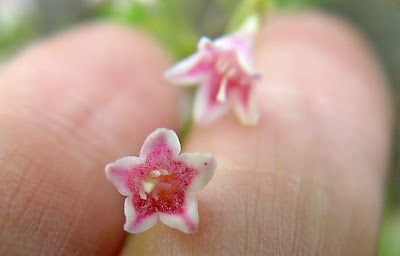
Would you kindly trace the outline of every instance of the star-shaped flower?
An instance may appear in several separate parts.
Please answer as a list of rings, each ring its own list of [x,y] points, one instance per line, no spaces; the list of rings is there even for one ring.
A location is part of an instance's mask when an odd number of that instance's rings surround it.
[[[201,189],[208,183],[212,176],[216,167],[216,161],[212,155],[197,153],[183,153],[179,155],[181,148],[179,140],[175,132],[164,128],[156,130],[147,137],[140,151],[140,157],[130,156],[119,159],[113,163],[107,165],[105,169],[108,180],[113,183],[121,194],[126,196],[124,210],[126,217],[124,228],[129,233],[141,233],[154,225],[158,219],[166,225],[188,233],[193,233],[197,228],[199,220],[197,202],[191,193]]]
[[[261,77],[260,73],[255,73],[252,68],[252,43],[255,27],[253,20],[251,20],[235,33],[227,35],[213,41],[203,37],[198,44],[198,51],[187,58],[179,62],[165,73],[166,78],[172,82],[181,85],[187,85],[200,84],[196,95],[194,109],[194,119],[197,123],[206,124],[215,120],[224,113],[232,106],[241,123],[247,125],[253,125],[257,123],[258,119],[258,115],[254,98],[253,89],[254,85]]]

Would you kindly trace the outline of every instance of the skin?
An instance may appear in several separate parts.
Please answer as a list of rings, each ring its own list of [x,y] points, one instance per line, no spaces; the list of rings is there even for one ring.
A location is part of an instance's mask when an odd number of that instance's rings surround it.
[[[385,173],[389,151],[391,116],[384,75],[365,40],[350,25],[324,14],[307,13],[272,17],[265,23],[256,40],[255,65],[265,76],[256,89],[261,118],[258,127],[241,127],[231,114],[206,127],[194,127],[184,144],[183,151],[213,153],[219,163],[213,180],[196,196],[199,202],[200,225],[197,234],[187,235],[159,224],[145,233],[128,237],[124,244],[123,221],[123,198],[105,178],[103,170],[105,164],[125,155],[137,155],[144,138],[157,127],[178,128],[178,90],[163,80],[162,73],[171,63],[157,44],[141,32],[110,24],[87,25],[31,46],[4,66],[0,74],[0,254],[15,255],[115,255],[122,249],[122,255],[374,255],[381,213]]]

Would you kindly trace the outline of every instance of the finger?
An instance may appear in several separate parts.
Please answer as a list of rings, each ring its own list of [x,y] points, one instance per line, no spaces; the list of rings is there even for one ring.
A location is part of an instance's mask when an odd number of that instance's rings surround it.
[[[255,88],[261,115],[259,125],[253,128],[243,127],[230,115],[209,127],[194,129],[187,141],[186,151],[212,152],[216,157],[218,165],[213,181],[198,195],[200,214],[200,226],[197,234],[189,236],[161,226],[129,241],[128,246],[124,251],[128,256],[131,251],[141,249],[134,255],[373,255],[381,208],[382,184],[388,154],[389,114],[384,79],[379,67],[366,44],[355,31],[339,20],[325,15],[308,13],[294,16],[272,17],[263,28],[257,41],[256,60],[257,67],[264,75],[262,82]]]
[[[165,83],[161,75],[167,66],[166,58],[151,39],[139,32],[115,25],[99,24],[86,26],[37,44],[24,52],[4,67],[0,76],[0,255],[48,255],[65,254],[98,255],[115,254],[121,246],[124,236],[123,227],[123,199],[105,178],[103,165],[119,157],[137,152],[146,135],[158,126],[175,128],[177,121],[177,91]]]

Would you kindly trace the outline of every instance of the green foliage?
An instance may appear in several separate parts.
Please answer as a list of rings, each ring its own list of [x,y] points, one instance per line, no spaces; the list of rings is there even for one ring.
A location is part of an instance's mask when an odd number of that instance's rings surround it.
[[[179,58],[186,56],[195,50],[196,43],[204,31],[199,31],[199,25],[205,19],[209,19],[211,23],[226,23],[223,19],[224,15],[230,17],[226,27],[225,31],[231,32],[238,28],[245,20],[249,16],[254,14],[263,19],[268,10],[275,8],[299,6],[306,6],[322,0],[221,0],[207,1],[159,0],[154,4],[146,4],[139,1],[132,1],[122,7],[118,7],[117,2],[110,0],[105,2],[99,10],[100,16],[135,25],[149,32],[157,37],[170,51],[174,57]],[[221,19],[213,20],[212,12],[216,7],[220,8],[218,17]],[[221,24],[212,24],[213,26],[217,27]]]
[[[385,217],[382,230],[381,232],[379,252],[379,256],[400,256],[400,212],[391,214]]]
[[[329,2],[333,2],[336,0],[273,0],[274,4],[277,8],[299,7],[305,7],[318,5],[323,4]]]
[[[15,51],[22,46],[27,42],[35,37],[36,28],[35,25],[27,20],[21,20],[19,23],[5,31],[0,30],[0,61],[2,61]]]
[[[175,58],[180,58],[189,54],[195,49],[197,41],[199,37],[190,26],[188,21],[182,13],[185,10],[181,10],[180,1],[178,0],[170,0],[168,1],[160,1],[155,5],[148,5],[138,2],[131,1],[133,2],[123,8],[119,8],[111,1],[107,2],[100,11],[101,15],[111,19],[120,21],[124,23],[135,25],[149,32],[157,37],[170,51]]]
[[[232,17],[229,25],[227,29],[228,33],[236,30],[246,19],[248,17],[252,15],[256,15],[260,17],[262,19],[268,8],[270,8],[272,4],[270,0],[243,0],[237,7]]]
[[[228,26],[227,31],[230,32],[235,30],[251,15],[257,15],[262,21],[269,11],[275,9],[290,9],[303,8],[322,4],[330,2],[334,2],[336,0],[242,0],[237,6]]]

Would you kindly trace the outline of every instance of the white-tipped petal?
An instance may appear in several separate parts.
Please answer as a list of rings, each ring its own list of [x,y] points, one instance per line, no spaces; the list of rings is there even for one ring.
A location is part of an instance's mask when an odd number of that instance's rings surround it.
[[[257,124],[259,119],[259,115],[256,104],[255,95],[253,91],[251,91],[246,105],[241,101],[239,96],[236,96],[234,100],[234,105],[233,105],[235,113],[241,123],[242,124],[248,126],[253,126]]]
[[[114,162],[109,164],[105,167],[105,171],[107,179],[117,188],[120,194],[127,196],[131,194],[131,190],[130,192],[126,183],[126,175],[128,171],[133,170],[131,169],[142,162],[140,158],[134,156],[130,156],[128,157],[124,157],[119,159]]]
[[[205,37],[203,37],[199,40],[198,45],[198,49],[201,50],[205,50],[209,49],[213,47],[213,43],[212,42],[209,38]]]
[[[159,128],[150,134],[146,139],[142,147],[140,153],[140,157],[145,160],[150,154],[154,152],[158,152],[162,151],[165,154],[171,153],[170,157],[174,157],[178,155],[181,149],[181,146],[178,137],[174,131],[164,128]],[[156,155],[161,159],[163,159],[161,155]],[[165,157],[169,157],[167,154]]]
[[[180,61],[173,66],[164,73],[164,77],[169,81],[176,84],[188,86],[192,86],[202,80],[205,74],[205,70],[196,67],[201,60],[202,56],[202,52],[198,52]]]
[[[160,221],[166,225],[173,228],[177,229],[185,233],[192,233],[196,231],[199,223],[198,208],[197,202],[193,195],[188,194],[185,201],[184,212],[180,214],[174,214],[160,213]]]
[[[199,190],[203,188],[211,179],[213,175],[217,165],[215,158],[211,154],[195,153],[183,153],[177,158],[180,160],[197,171],[198,171],[198,175],[193,179],[192,183],[188,189],[188,192],[194,192]]]
[[[126,218],[126,221],[124,225],[124,230],[130,233],[135,234],[145,231],[150,228],[157,222],[158,216],[157,214],[147,215],[149,216],[143,216],[139,215],[137,211],[135,209],[132,203],[132,199],[129,197],[125,199],[124,210]]]
[[[253,66],[251,55],[251,53],[243,52],[237,52],[236,55],[239,66],[248,74],[252,74],[255,72]]]

